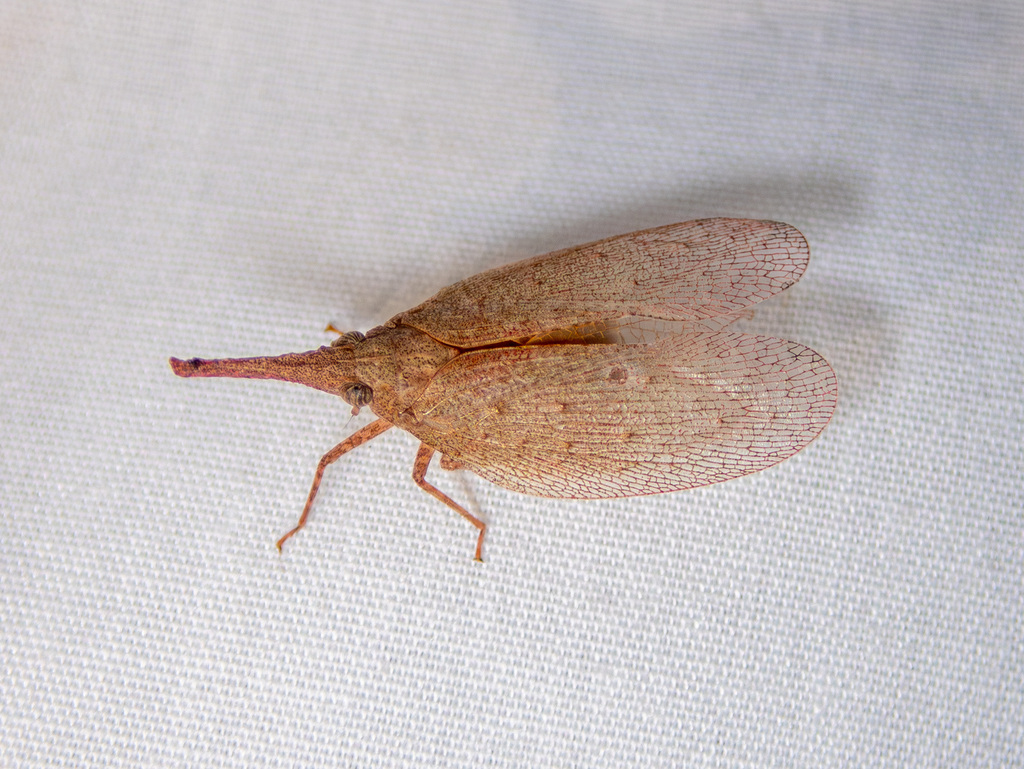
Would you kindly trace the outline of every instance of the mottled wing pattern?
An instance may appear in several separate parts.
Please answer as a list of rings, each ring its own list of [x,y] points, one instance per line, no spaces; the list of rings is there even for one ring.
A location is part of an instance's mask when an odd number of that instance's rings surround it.
[[[653,345],[560,345],[500,348],[466,353],[441,370],[411,410],[397,422],[425,442],[494,483],[519,492],[549,497],[606,498],[669,492],[716,483],[767,468],[792,455],[815,438],[829,421],[837,400],[837,381],[828,363],[811,349],[786,340],[734,333],[720,332],[669,338]]]
[[[798,281],[807,266],[809,251],[805,238],[792,226],[777,222],[722,218],[692,221],[645,230],[531,258],[484,272],[447,287],[426,302],[389,320],[388,325],[409,324],[452,346],[468,348],[531,337],[571,326],[631,316],[687,322],[732,315],[781,291]]]

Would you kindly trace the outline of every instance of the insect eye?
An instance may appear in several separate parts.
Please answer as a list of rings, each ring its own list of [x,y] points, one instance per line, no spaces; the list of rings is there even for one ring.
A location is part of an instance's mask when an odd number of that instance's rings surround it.
[[[372,402],[373,396],[373,390],[368,386],[361,383],[353,383],[346,387],[342,395],[343,399],[355,408],[358,409],[368,405]]]
[[[356,331],[352,331],[348,332],[340,333],[339,337],[331,343],[332,348],[344,345],[353,345],[365,339],[365,335],[363,333]],[[333,327],[329,327],[329,330],[333,330]]]

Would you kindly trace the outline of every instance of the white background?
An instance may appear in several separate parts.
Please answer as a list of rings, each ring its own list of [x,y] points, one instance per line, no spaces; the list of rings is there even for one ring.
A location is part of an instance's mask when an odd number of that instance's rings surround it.
[[[0,766],[133,766],[1004,766],[1024,761],[1024,515],[1022,511],[1024,354],[1024,9],[1019,2],[899,2],[364,2],[46,2],[0,6],[0,299],[2,404],[0,581]],[[366,330],[460,278],[514,259],[648,226],[721,214],[794,223],[812,242],[812,264],[803,282],[758,311],[754,327],[817,348],[838,370],[841,402],[831,426],[809,449],[776,468],[713,488],[640,499],[583,503],[520,497],[463,472],[430,477],[490,522],[483,566],[471,560],[475,531],[411,483],[415,439],[393,430],[331,468],[309,527],[278,555],[273,542],[296,521],[318,457],[355,427],[342,400],[286,384],[173,378],[166,357],[273,354],[314,348],[331,340],[323,325]]]

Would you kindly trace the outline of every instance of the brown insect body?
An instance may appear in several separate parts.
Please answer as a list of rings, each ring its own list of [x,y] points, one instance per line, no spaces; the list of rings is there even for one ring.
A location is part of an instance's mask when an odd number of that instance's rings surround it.
[[[444,468],[463,466],[506,488],[535,495],[574,498],[606,498],[676,491],[722,481],[772,466],[809,443],[827,424],[838,397],[835,375],[825,360],[799,343],[722,330],[750,306],[795,284],[806,267],[809,252],[804,237],[788,224],[716,218],[656,228],[536,257],[478,274],[442,290],[436,296],[365,334],[345,333],[331,346],[305,353],[266,358],[170,361],[177,375],[267,378],[298,382],[342,397],[357,410],[367,404],[380,419],[345,440],[322,458],[300,522],[279,544],[304,525],[325,467],[352,448],[396,424],[422,440],[413,473],[417,484],[464,516],[479,529],[476,555],[479,560],[485,525],[424,479],[432,451],[440,451]]]

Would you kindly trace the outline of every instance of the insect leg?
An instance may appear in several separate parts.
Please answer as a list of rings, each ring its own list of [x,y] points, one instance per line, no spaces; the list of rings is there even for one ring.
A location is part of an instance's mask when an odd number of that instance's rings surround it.
[[[460,461],[452,458],[442,453],[440,461],[440,465],[444,470],[451,471],[462,469],[465,465]]]
[[[326,467],[334,462],[349,451],[379,435],[391,427],[393,424],[383,419],[378,419],[354,433],[330,450],[320,459],[311,488],[302,513],[297,525],[278,540],[277,547],[280,552],[284,542],[294,535],[305,526],[314,499],[316,495]]]
[[[479,534],[475,554],[475,560],[482,562],[482,545],[486,528],[486,524],[474,516],[441,491],[425,480],[425,476],[431,459],[434,452],[433,448],[422,442],[414,461],[413,478],[416,484],[425,491],[457,512],[479,530]]]

